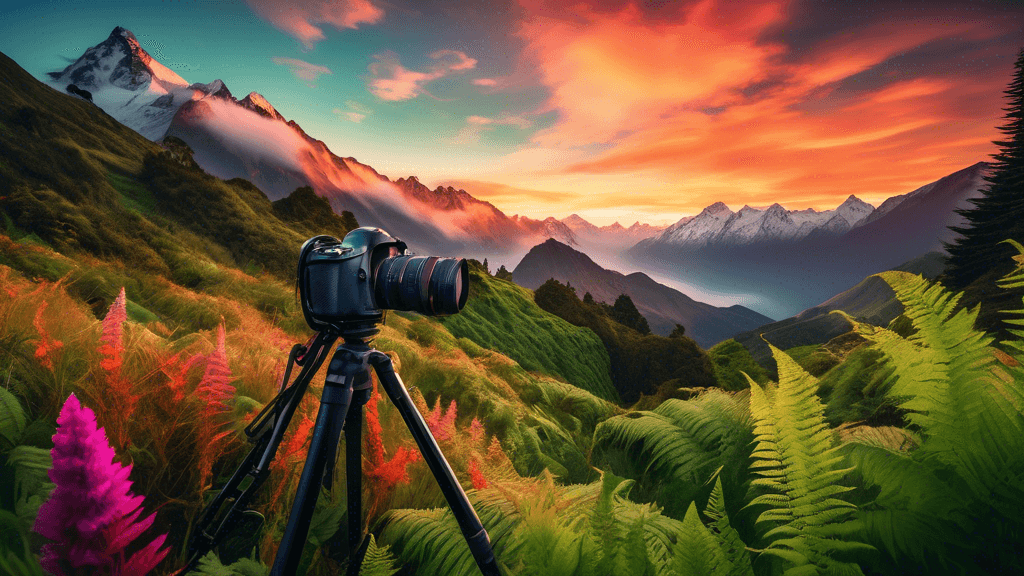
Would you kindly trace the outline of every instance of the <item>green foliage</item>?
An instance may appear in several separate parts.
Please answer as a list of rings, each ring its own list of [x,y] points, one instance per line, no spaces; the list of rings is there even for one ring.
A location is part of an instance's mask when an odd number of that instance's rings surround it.
[[[824,407],[816,397],[818,382],[786,354],[772,345],[771,350],[778,366],[780,380],[778,386],[763,387],[750,380],[750,412],[755,421],[754,431],[756,446],[752,455],[755,461],[750,469],[758,476],[751,484],[762,492],[749,503],[751,507],[766,506],[757,519],[757,525],[767,530],[762,537],[766,542],[761,555],[779,559],[787,566],[786,575],[815,574],[820,572],[860,574],[860,568],[842,560],[872,548],[852,540],[844,541],[835,537],[851,531],[851,524],[847,518],[857,507],[839,497],[852,489],[838,483],[850,469],[839,467],[843,459],[824,420]]]
[[[716,380],[719,387],[728,391],[736,391],[748,388],[748,382],[744,374],[748,375],[758,383],[763,384],[769,381],[769,375],[763,367],[757,363],[746,348],[733,339],[729,339],[722,342],[709,349],[708,353],[712,361]]]
[[[711,492],[704,512],[710,521],[709,530],[715,535],[727,561],[731,567],[730,576],[753,576],[753,568],[751,562],[751,557],[738,531],[732,527],[724,500],[724,492],[720,476],[716,474],[715,478],[714,487]]]
[[[592,329],[601,340],[609,354],[612,381],[623,402],[630,403],[637,401],[642,394],[655,395],[661,385],[671,380],[679,381],[674,387],[710,387],[716,384],[713,366],[708,355],[689,338],[669,338],[650,334],[644,335],[614,320],[599,303],[592,304],[581,301],[573,288],[550,278],[534,292],[534,300],[543,309],[556,315],[572,324]]]
[[[806,371],[813,376],[820,377],[841,363],[841,359],[821,345],[814,344],[789,349],[785,352]]]
[[[223,565],[214,553],[210,551],[207,555],[200,559],[196,568],[191,574],[195,574],[205,576],[267,576],[270,572],[270,568],[257,561],[247,558],[242,558],[227,566]]]
[[[897,293],[915,330],[907,339],[889,330],[853,322],[856,330],[869,339],[882,354],[891,370],[887,394],[895,399],[921,437],[920,446],[906,454],[854,439],[846,450],[863,483],[877,494],[863,503],[859,515],[868,538],[889,555],[888,564],[904,571],[954,569],[972,572],[1019,571],[1022,567],[1019,556],[1005,552],[1017,545],[1024,515],[1024,372],[1020,368],[1020,356],[996,364],[997,351],[989,346],[993,339],[973,327],[979,308],[955,310],[960,296],[948,293],[942,286],[905,273],[886,272],[880,275]]]
[[[996,143],[1000,149],[993,157],[990,171],[984,178],[988,185],[982,188],[980,196],[969,200],[974,208],[957,211],[967,220],[963,227],[950,227],[957,235],[955,240],[945,246],[949,255],[944,273],[938,280],[953,290],[964,290],[968,304],[980,304],[979,328],[996,333],[1004,340],[1008,335],[998,313],[1016,305],[1024,294],[1024,285],[996,289],[998,280],[1012,271],[1011,248],[999,245],[1007,238],[1024,243],[1024,205],[1021,201],[1021,179],[1024,174],[1024,98],[1024,50],[1020,50],[1015,63],[1013,77],[1004,93],[1007,101],[1005,123],[997,128],[1005,137]]]
[[[368,546],[360,567],[359,576],[393,576],[399,571],[395,566],[396,558],[391,554],[389,546],[378,546],[374,535],[370,533]]]
[[[592,461],[638,481],[637,494],[640,499],[653,499],[663,506],[667,515],[682,519],[690,501],[706,496],[705,482],[716,469],[723,468],[719,478],[724,477],[731,501],[739,502],[739,495],[745,492],[746,466],[750,454],[751,424],[746,405],[746,396],[736,396],[714,389],[710,389],[690,400],[668,399],[653,411],[633,412],[607,419],[596,428]]]
[[[5,388],[0,388],[0,439],[3,439],[6,445],[0,444],[0,449],[8,449],[15,446],[21,437],[27,425],[27,420],[25,412],[19,400]]]
[[[609,315],[612,319],[621,324],[635,330],[641,334],[647,335],[651,333],[647,320],[642,316],[629,296],[625,294],[621,294],[616,300],[609,310]]]
[[[887,388],[886,383],[892,371],[883,361],[883,354],[870,346],[863,346],[850,353],[843,362],[823,375],[819,382],[819,395],[826,404],[825,417],[831,426],[837,426],[845,422],[862,422],[871,426],[896,425],[901,427],[904,423],[902,415],[898,412],[895,401],[885,395]]]
[[[602,343],[589,329],[577,327],[542,309],[534,303],[529,291],[510,282],[492,278],[480,269],[472,269],[470,297],[465,308],[459,314],[443,318],[441,322],[454,336],[466,338],[483,347],[498,351],[514,359],[526,370],[541,372],[557,376],[600,397],[615,402],[618,398],[609,374],[610,361]]]
[[[331,235],[341,239],[350,231],[358,227],[358,223],[352,213],[344,210],[341,215],[335,213],[327,199],[319,196],[308,185],[298,188],[286,197],[272,203],[273,212],[281,221],[289,224],[294,228],[310,237],[323,234]],[[236,179],[228,182],[239,184],[243,182],[258,191],[254,186],[247,182]]]

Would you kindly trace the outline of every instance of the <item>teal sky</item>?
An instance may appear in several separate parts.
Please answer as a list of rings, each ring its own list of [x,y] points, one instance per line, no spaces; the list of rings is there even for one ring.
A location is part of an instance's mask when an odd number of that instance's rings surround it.
[[[568,3],[561,0],[323,0],[11,2],[0,3],[0,50],[38,78],[64,67],[119,26],[129,29],[152,56],[190,82],[223,81],[238,99],[254,90],[340,156],[352,156],[394,179],[415,174],[427,185],[454,184],[512,214],[563,217],[576,212],[596,223],[673,222],[719,200],[734,208],[780,203],[790,209],[832,209],[852,193],[875,205],[991,156],[1016,55],[1024,44],[1024,3],[1017,0],[747,0],[590,0]]]

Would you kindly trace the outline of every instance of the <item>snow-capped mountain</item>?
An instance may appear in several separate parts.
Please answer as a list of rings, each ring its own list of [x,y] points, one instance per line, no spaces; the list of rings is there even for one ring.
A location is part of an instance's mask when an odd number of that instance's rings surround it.
[[[735,213],[720,201],[709,206],[696,216],[683,218],[660,233],[639,244],[644,245],[665,243],[681,248],[697,248],[710,245],[722,245],[739,246],[768,241],[792,241],[804,239],[814,234],[839,235],[866,221],[875,208],[852,195],[835,209],[818,212],[813,209],[789,211],[777,203],[765,209],[754,208],[746,205]]]
[[[148,55],[131,31],[117,26],[105,41],[90,49],[63,71],[51,73],[48,84],[64,92],[71,85],[91,93],[93,102],[112,117],[151,140],[160,142],[169,135],[187,142],[199,167],[222,179],[241,178],[249,180],[275,201],[302,186],[310,185],[320,195],[328,198],[336,211],[351,210],[362,224],[382,226],[417,249],[441,254],[457,251],[467,256],[492,256],[526,249],[550,236],[574,245],[573,231],[553,218],[542,221],[521,217],[510,218],[489,203],[477,199],[465,191],[441,187],[432,190],[412,176],[394,181],[350,157],[339,157],[323,142],[307,134],[296,122],[287,120],[267,99],[254,91],[238,101],[220,79],[207,83],[190,83]]]
[[[713,204],[696,216],[676,223],[659,235],[636,243],[626,254],[634,261],[646,263],[666,276],[700,285],[705,291],[754,294],[760,302],[749,306],[772,317],[787,317],[816,304],[855,285],[869,275],[940,249],[955,236],[949,226],[961,226],[965,219],[956,211],[972,207],[970,200],[979,196],[989,164],[980,162],[908,193],[890,198],[875,209],[852,195],[834,210],[820,211],[811,210],[789,211],[777,204],[763,210],[747,206],[735,213],[721,203]]]

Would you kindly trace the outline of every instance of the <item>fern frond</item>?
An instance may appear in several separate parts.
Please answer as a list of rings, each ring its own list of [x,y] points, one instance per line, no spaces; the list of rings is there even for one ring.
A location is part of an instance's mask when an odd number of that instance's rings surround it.
[[[219,558],[211,551],[207,555],[200,559],[194,572],[190,572],[190,574],[198,574],[204,576],[267,576],[270,571],[269,567],[258,562],[247,558],[242,558],[231,564],[226,566],[221,563]]]
[[[707,503],[705,514],[711,521],[710,530],[716,536],[723,551],[731,566],[730,576],[753,576],[753,570],[750,556],[742,539],[737,531],[731,526],[725,505],[721,479],[716,472],[715,484]]]
[[[361,565],[359,575],[362,576],[392,576],[399,571],[395,566],[396,560],[394,556],[390,552],[390,546],[378,546],[374,536],[370,533],[368,546]]]
[[[1024,427],[1024,417],[1015,405],[1024,395],[1020,380],[1001,381],[994,370],[995,357],[989,345],[993,339],[973,328],[978,309],[951,314],[951,303],[959,299],[948,295],[939,284],[929,285],[923,278],[900,272],[888,272],[878,275],[893,287],[918,332],[908,340],[888,330],[859,323],[849,318],[857,331],[874,343],[894,369],[888,394],[898,398],[902,409],[909,411],[908,420],[920,427],[924,440],[919,458],[932,458],[952,468],[976,497],[986,500],[994,490],[1008,484],[1016,488],[1015,506],[1024,504]]]
[[[12,447],[16,445],[26,427],[27,423],[26,413],[19,400],[9,391],[5,388],[0,388],[0,436],[8,445],[4,447]]]
[[[971,500],[938,477],[928,465],[916,460],[910,455],[898,453],[881,446],[865,444],[854,441],[844,447],[849,458],[865,485],[878,487],[879,491],[871,503],[861,508],[857,515],[869,540],[877,547],[886,550],[892,558],[908,558],[919,565],[948,569],[948,559],[964,548],[976,524]]]
[[[837,496],[849,491],[838,482],[851,469],[839,467],[843,457],[833,445],[833,437],[824,420],[824,407],[816,396],[818,380],[807,373],[789,356],[773,346],[769,345],[778,365],[779,381],[777,388],[767,390],[750,380],[750,411],[755,421],[754,431],[756,446],[752,456],[755,460],[752,470],[758,477],[751,485],[763,487],[766,492],[753,499],[750,506],[765,504],[769,507],[758,517],[758,523],[770,527],[764,538],[770,542],[762,554],[781,558],[791,566],[785,574],[815,573],[819,570],[849,570],[859,573],[858,567],[835,560],[835,552],[846,552],[851,546],[856,549],[870,548],[862,544],[840,541],[831,537],[844,531],[843,525],[856,507]]]
[[[727,576],[734,573],[734,568],[721,547],[719,542],[700,521],[695,504],[691,502],[683,522],[682,533],[679,540],[674,547],[674,555],[671,567],[678,576]]]
[[[595,451],[600,454],[610,451],[621,451],[629,464],[635,466],[642,487],[655,486],[661,489],[660,502],[669,514],[682,519],[689,501],[697,500],[706,480],[716,468],[724,467],[723,474],[728,494],[737,494],[746,491],[740,486],[747,480],[745,464],[750,451],[751,423],[746,396],[713,390],[687,400],[669,399],[653,411],[633,412],[610,418],[597,426],[594,439]]]

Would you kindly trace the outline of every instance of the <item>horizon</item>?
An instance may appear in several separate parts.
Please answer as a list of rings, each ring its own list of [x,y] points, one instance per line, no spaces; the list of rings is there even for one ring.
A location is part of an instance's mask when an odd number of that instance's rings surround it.
[[[1019,47],[1024,4],[1004,2],[881,3],[868,13],[853,3],[764,0],[737,10],[715,0],[684,2],[668,7],[656,2],[581,3],[570,16],[541,1],[524,0],[485,10],[461,4],[349,0],[340,3],[251,0],[244,3],[144,3],[129,12],[116,3],[17,3],[4,7],[0,49],[37,78],[63,68],[120,26],[132,31],[153,58],[193,84],[222,80],[236,95],[256,92],[340,157],[353,157],[394,179],[414,175],[431,188],[450,185],[497,206],[503,213],[561,220],[574,213],[597,226],[638,222],[664,227],[720,201],[730,207],[780,205],[790,210],[832,210],[852,194],[873,206],[991,157],[1003,118],[1004,91]],[[436,33],[458,27],[458,34]]]

